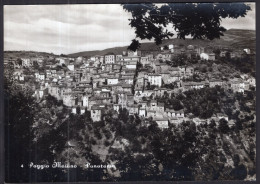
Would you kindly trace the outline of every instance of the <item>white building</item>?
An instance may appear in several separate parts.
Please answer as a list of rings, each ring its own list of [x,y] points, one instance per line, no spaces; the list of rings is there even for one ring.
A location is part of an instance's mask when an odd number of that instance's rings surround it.
[[[155,85],[161,87],[162,83],[162,76],[159,74],[148,74],[148,81],[150,84],[151,85]]]
[[[69,64],[67,67],[70,71],[74,71],[74,65],[73,64]]]
[[[147,57],[141,57],[140,62],[143,66],[149,64],[150,64],[149,58]]]
[[[38,76],[38,79],[41,80],[45,80],[45,74],[43,72],[41,75],[41,72]]]
[[[248,54],[252,53],[251,52],[249,48],[245,48],[244,51]]]
[[[29,67],[33,65],[33,62],[28,58],[21,58],[22,62],[22,66],[27,67]]]
[[[119,104],[113,104],[113,109],[118,112],[119,112],[120,106]]]
[[[73,107],[72,108],[72,112],[73,114],[77,114],[77,112],[75,111],[77,111],[75,106]]]
[[[107,84],[109,85],[113,85],[118,84],[119,80],[118,82],[118,78],[114,77],[111,77],[107,78]]]
[[[88,98],[89,100],[88,96],[83,96],[82,100],[83,102],[83,107],[88,107]]]
[[[168,118],[156,118],[153,120],[157,122],[155,123],[157,123],[159,128],[168,128]]]
[[[102,109],[104,108],[97,106],[95,106],[95,105],[91,107],[91,117],[93,121],[93,122],[100,121],[101,121],[102,115]]]
[[[205,53],[201,53],[200,56],[201,59],[205,60],[209,60],[209,55]]]
[[[128,56],[137,56],[138,54],[137,50],[135,51],[128,50]]]
[[[129,69],[136,69],[137,61],[127,61],[126,64],[126,68]]]
[[[84,114],[85,113],[85,109],[86,108],[82,107],[80,109],[80,114]]]
[[[146,109],[144,108],[140,108],[139,111],[139,116],[144,117],[146,117]]]
[[[105,64],[110,64],[115,63],[115,55],[111,53],[112,54],[109,54],[105,55]]]

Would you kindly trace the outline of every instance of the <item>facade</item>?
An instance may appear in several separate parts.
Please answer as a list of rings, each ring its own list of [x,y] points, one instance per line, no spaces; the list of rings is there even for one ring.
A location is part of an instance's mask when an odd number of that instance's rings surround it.
[[[200,56],[201,59],[204,60],[209,60],[209,55],[205,53],[201,53]]]
[[[164,128],[168,128],[168,118],[156,118],[155,117],[154,122],[155,120],[158,125],[158,127],[164,129]]]
[[[105,64],[110,64],[115,63],[116,58],[114,54],[112,53],[107,53],[109,54],[105,55]]]
[[[149,81],[151,85],[155,85],[159,87],[161,87],[162,83],[162,76],[159,74],[148,74],[148,83]]]
[[[101,121],[103,108],[99,106],[92,106],[91,109],[91,117],[93,121],[94,122]]]

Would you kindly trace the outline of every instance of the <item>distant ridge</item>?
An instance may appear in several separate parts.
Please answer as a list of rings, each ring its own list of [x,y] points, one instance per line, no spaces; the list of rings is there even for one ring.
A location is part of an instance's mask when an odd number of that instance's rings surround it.
[[[208,40],[202,40],[184,39],[186,40],[180,39],[176,39],[178,38],[163,40],[162,44],[158,46],[155,43],[151,42],[146,43],[142,43],[141,48],[138,50],[157,50],[162,46],[171,44],[175,44],[179,45],[181,44],[186,46],[189,45],[197,45],[206,47],[207,46],[214,46],[231,47],[234,49],[250,48],[251,50],[255,51],[255,45],[256,41],[255,30],[232,29],[231,29],[228,29],[220,39]],[[123,51],[127,50],[127,46],[122,47],[117,47],[100,50],[90,51],[80,52],[67,55],[70,57],[76,57],[80,56],[89,57],[96,55],[104,55],[109,52],[113,52],[115,54],[122,54]]]

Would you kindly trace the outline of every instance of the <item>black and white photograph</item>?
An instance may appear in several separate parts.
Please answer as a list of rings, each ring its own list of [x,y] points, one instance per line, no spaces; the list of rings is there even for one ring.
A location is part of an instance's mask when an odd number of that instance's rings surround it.
[[[4,75],[4,129],[5,183],[60,182],[101,182],[154,181],[256,181],[256,2],[214,2],[210,3],[191,2],[187,3],[146,3],[124,4],[59,4],[3,5]]]

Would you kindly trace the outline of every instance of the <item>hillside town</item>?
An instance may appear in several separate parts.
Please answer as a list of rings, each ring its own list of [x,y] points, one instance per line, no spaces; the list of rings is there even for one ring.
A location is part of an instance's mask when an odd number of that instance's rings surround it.
[[[134,52],[129,50],[118,53],[109,52],[104,55],[97,55],[86,58],[81,56],[74,58],[63,56],[50,56],[46,57],[39,55],[32,57],[25,57],[17,59],[6,59],[5,64],[11,63],[14,73],[13,77],[25,88],[29,85],[35,92],[34,97],[40,100],[47,95],[51,95],[68,107],[73,114],[83,114],[87,111],[90,111],[93,122],[101,121],[106,109],[111,108],[117,112],[121,109],[127,109],[130,115],[136,114],[143,119],[151,118],[157,123],[160,128],[168,128],[169,123],[177,124],[187,120],[191,119],[197,124],[209,121],[213,118],[218,119],[225,118],[228,122],[228,116],[223,113],[214,114],[210,119],[206,119],[193,118],[182,109],[167,108],[163,102],[158,102],[156,97],[162,97],[166,95],[178,94],[191,89],[211,88],[217,86],[236,92],[243,93],[256,85],[254,77],[247,74],[242,74],[234,78],[227,79],[223,77],[215,78],[209,75],[205,76],[199,69],[187,64],[176,66],[172,66],[168,63],[176,58],[185,56],[185,59],[193,59],[198,60],[200,64],[209,61],[215,61],[216,55],[212,49],[195,45],[182,46],[171,44],[162,46],[159,50],[138,50]],[[239,58],[252,54],[248,48],[237,50],[230,52],[225,48],[219,50],[218,57],[226,57],[228,52],[229,58]],[[192,79],[195,74],[202,79],[198,81]],[[230,126],[235,122],[229,121]],[[28,70],[31,72],[24,72]]]

